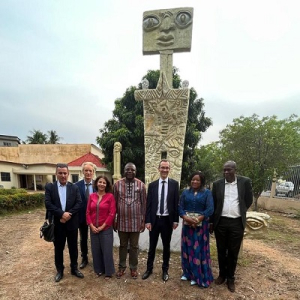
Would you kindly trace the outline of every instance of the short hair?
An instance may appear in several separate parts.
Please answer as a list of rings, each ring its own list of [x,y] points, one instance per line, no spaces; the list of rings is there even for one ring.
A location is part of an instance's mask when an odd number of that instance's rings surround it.
[[[94,188],[97,192],[98,190],[97,184],[98,182],[102,177],[106,182],[106,186],[105,191],[106,193],[110,192],[111,194],[112,190],[112,185],[108,178],[107,177],[103,175],[100,175],[95,179],[94,184]]]
[[[161,159],[160,163],[159,161],[159,166],[158,166],[159,168],[162,162],[167,162],[169,165],[170,167],[170,161],[167,159]]]
[[[231,160],[230,160],[226,162],[225,162],[224,166],[227,164],[231,165],[232,168],[235,169],[237,168],[236,162]]]
[[[201,182],[200,187],[201,188],[203,188],[205,185],[205,180],[206,182],[205,175],[200,171],[196,171],[192,173],[190,177],[190,182],[194,176],[198,175],[200,179]]]
[[[62,163],[57,163],[56,165],[56,169],[61,168],[67,168],[68,170],[68,164]]]
[[[124,169],[124,173],[126,169],[126,166],[131,165],[133,165],[135,168],[135,173],[137,170],[136,166],[133,162],[129,162],[125,164]]]
[[[93,167],[94,174],[96,171],[96,165],[94,163],[90,162],[84,162],[82,165],[82,174],[84,171],[84,167],[87,165],[89,165]]]

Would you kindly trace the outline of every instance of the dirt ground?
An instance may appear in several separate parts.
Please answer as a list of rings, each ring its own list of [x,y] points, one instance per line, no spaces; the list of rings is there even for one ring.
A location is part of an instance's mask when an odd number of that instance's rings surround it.
[[[55,270],[53,245],[39,238],[39,229],[43,222],[44,210],[39,209],[31,212],[0,217],[0,299],[99,299],[103,300],[116,299],[130,300],[135,299],[287,299],[300,299],[300,244],[299,240],[300,228],[300,220],[275,213],[268,212],[274,220],[278,220],[269,228],[276,230],[269,233],[269,239],[245,239],[243,245],[243,254],[239,262],[236,275],[236,293],[230,293],[225,285],[217,286],[213,283],[208,289],[201,289],[196,286],[190,286],[188,282],[180,281],[181,272],[180,263],[180,253],[172,253],[169,272],[170,278],[168,282],[164,283],[161,278],[161,253],[158,253],[153,274],[146,280],[141,280],[141,275],[145,271],[147,252],[141,252],[139,256],[139,279],[132,280],[128,271],[121,279],[113,278],[107,281],[94,275],[91,263],[83,270],[85,278],[80,280],[70,274],[68,254],[65,250],[65,277],[58,283],[54,283]],[[218,274],[215,252],[212,256],[213,271],[216,278]],[[115,263],[117,267],[117,249],[115,249]],[[215,242],[212,237],[211,242],[213,250]],[[274,231],[280,234],[274,235]],[[284,238],[284,234],[290,235]]]

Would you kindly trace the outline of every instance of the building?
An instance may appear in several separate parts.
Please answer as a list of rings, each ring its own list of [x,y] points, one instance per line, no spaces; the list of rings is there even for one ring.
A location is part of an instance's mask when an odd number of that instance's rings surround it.
[[[81,171],[81,166],[84,161],[91,161],[97,166],[96,175],[105,175],[111,180],[111,174],[102,163],[103,153],[98,147],[92,144],[19,144],[16,146],[0,146],[0,184],[5,188],[21,188],[37,190],[42,190],[46,183],[56,181],[56,163],[68,163],[70,172],[69,181],[74,182],[82,179],[83,175]]]
[[[0,147],[16,147],[21,143],[19,138],[15,136],[1,135],[0,136]]]

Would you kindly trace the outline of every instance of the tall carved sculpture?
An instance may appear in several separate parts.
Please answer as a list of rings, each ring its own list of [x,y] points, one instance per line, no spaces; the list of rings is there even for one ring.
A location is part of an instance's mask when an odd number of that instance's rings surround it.
[[[166,158],[170,161],[171,166],[170,176],[180,182],[181,176],[182,160],[188,112],[189,96],[188,81],[184,81],[181,89],[172,89],[173,73],[173,52],[189,52],[191,48],[193,15],[193,8],[177,8],[175,9],[168,9],[143,12],[143,52],[145,55],[154,54],[160,54],[160,78],[158,83],[156,89],[148,89],[149,83],[144,79],[142,83],[142,90],[135,91],[135,99],[138,101],[143,101],[144,107],[145,156],[145,178],[146,184],[158,178],[157,166],[161,159]]]
[[[114,165],[114,173],[113,178],[114,182],[115,182],[120,179],[121,179],[121,158],[120,153],[122,150],[122,144],[119,142],[115,142],[114,145],[114,151],[113,155],[114,161],[113,167]]]

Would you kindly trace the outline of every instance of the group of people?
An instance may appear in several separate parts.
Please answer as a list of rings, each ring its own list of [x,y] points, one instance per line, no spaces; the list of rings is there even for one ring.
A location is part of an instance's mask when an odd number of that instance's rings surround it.
[[[136,166],[132,163],[126,163],[124,170],[124,178],[118,180],[113,187],[107,177],[102,175],[93,180],[95,172],[95,165],[89,162],[83,163],[82,170],[84,178],[75,184],[68,182],[69,171],[67,164],[57,164],[56,170],[57,182],[46,184],[45,191],[45,203],[47,211],[54,217],[55,229],[55,238],[54,245],[56,273],[55,281],[59,282],[64,276],[63,251],[67,240],[70,259],[71,274],[79,278],[85,277],[79,269],[85,268],[88,263],[88,229],[89,227],[94,271],[98,276],[103,275],[108,281],[115,272],[118,279],[125,274],[127,267],[126,260],[129,255],[129,264],[130,274],[133,279],[137,278],[139,240],[140,234],[146,228],[149,232],[149,249],[146,269],[142,276],[143,281],[152,274],[158,240],[161,236],[163,248],[162,280],[167,281],[169,276],[170,245],[173,231],[178,227],[179,216],[183,219],[181,239],[181,256],[182,274],[181,279],[199,287],[208,287],[213,281],[210,253],[209,234],[215,232],[219,267],[219,275],[214,283],[223,284],[226,280],[228,288],[231,292],[235,291],[235,272],[240,247],[242,242],[246,219],[246,211],[251,206],[253,197],[250,178],[236,175],[236,164],[232,161],[226,162],[223,169],[224,178],[213,183],[212,192],[205,188],[205,175],[199,171],[192,174],[190,180],[190,187],[184,190],[179,198],[179,183],[169,177],[170,165],[169,160],[163,159],[158,165],[159,179],[150,183],[147,192],[144,183],[136,177]],[[118,269],[116,273],[113,255],[113,231],[118,232],[120,242]],[[82,260],[78,270],[78,227],[80,235],[80,246]]]

